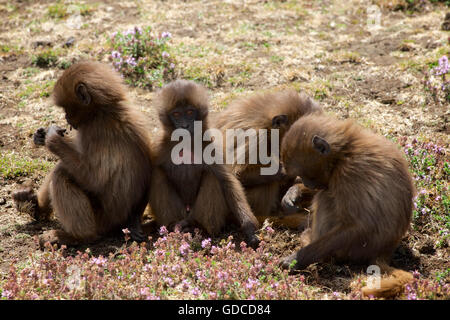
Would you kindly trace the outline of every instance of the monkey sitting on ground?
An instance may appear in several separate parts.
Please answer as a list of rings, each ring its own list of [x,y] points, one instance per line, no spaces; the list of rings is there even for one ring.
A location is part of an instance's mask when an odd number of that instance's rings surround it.
[[[405,157],[392,142],[361,127],[349,120],[341,121],[326,116],[310,115],[298,120],[287,133],[282,145],[281,156],[288,175],[301,177],[303,182],[308,188],[321,190],[314,196],[312,208],[313,213],[312,230],[310,230],[310,244],[283,260],[282,266],[288,268],[295,259],[295,269],[302,269],[313,263],[333,258],[339,261],[347,261],[359,263],[377,263],[384,272],[391,273],[392,277],[386,280],[382,280],[380,289],[363,288],[363,294],[387,297],[398,294],[405,283],[412,279],[412,274],[401,270],[391,268],[387,265],[393,252],[408,229],[411,221],[415,190]]]
[[[93,241],[114,230],[128,227],[132,240],[144,241],[145,237],[141,224],[141,216],[148,202],[151,177],[151,168],[150,139],[145,118],[127,99],[126,90],[119,75],[106,65],[94,62],[86,62],[74,65],[67,69],[56,83],[53,92],[54,103],[63,108],[68,124],[77,130],[76,137],[72,139],[64,136],[64,130],[52,125],[47,131],[41,128],[35,133],[34,140],[35,144],[44,145],[60,159],[53,170],[46,178],[37,195],[29,188],[15,192],[12,196],[19,210],[27,203],[32,205],[32,215],[37,219],[48,219],[52,210],[62,226],[63,230],[51,230],[40,236],[41,245],[46,242],[73,245]]]
[[[187,136],[194,138],[194,127],[196,121],[201,121],[201,137],[208,128],[208,97],[204,88],[192,81],[178,80],[167,85],[161,90],[157,99],[159,115],[163,128],[163,133],[153,150],[155,155],[150,200],[151,211],[159,225],[171,226],[178,223],[183,228],[188,229],[198,225],[205,229],[211,235],[217,235],[231,218],[240,226],[249,244],[254,247],[258,245],[259,241],[255,234],[258,224],[245,197],[244,191],[240,183],[225,165],[215,163],[207,164],[202,160],[199,164],[186,162],[175,164],[173,160],[173,151],[177,142],[171,141],[171,137],[174,130],[184,129]],[[181,158],[185,151],[189,160],[195,157],[195,149],[192,142],[187,150],[181,150],[179,154]],[[203,153],[206,145],[202,140],[199,151]]]
[[[286,132],[295,121],[301,117],[311,113],[321,113],[321,108],[315,101],[303,93],[298,94],[295,90],[289,89],[276,92],[257,93],[247,98],[238,99],[223,111],[213,116],[212,127],[221,129],[225,138],[226,130],[231,129],[256,130],[259,140],[264,140],[263,136],[257,131],[264,128],[267,132],[268,153],[270,154],[271,129],[278,129],[280,146]],[[278,171],[275,175],[261,175],[261,168],[268,166],[260,163],[253,164],[248,161],[242,165],[235,160],[232,166],[233,172],[245,188],[247,198],[255,215],[261,223],[267,218],[276,224],[296,228],[301,227],[306,218],[303,208],[308,208],[311,203],[313,192],[294,179],[286,177],[281,162]],[[252,152],[258,154],[258,150],[250,150],[249,139],[245,139],[244,146],[234,144],[234,151],[244,147],[246,156]],[[280,210],[289,215],[279,216]]]

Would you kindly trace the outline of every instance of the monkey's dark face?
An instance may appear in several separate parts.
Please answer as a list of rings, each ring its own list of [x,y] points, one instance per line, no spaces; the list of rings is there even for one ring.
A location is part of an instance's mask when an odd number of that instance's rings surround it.
[[[53,94],[57,105],[63,108],[65,113],[65,119],[69,125],[76,129],[84,122],[88,121],[92,115],[91,111],[92,111],[91,103],[92,99],[87,87],[84,83],[78,83],[73,90],[71,87],[71,79],[63,77],[59,79],[55,86]]]
[[[76,112],[70,109],[65,109],[66,112],[65,117],[67,123],[75,129],[77,129],[82,120],[80,114],[81,113],[76,113]]]
[[[328,185],[321,181],[317,180],[314,178],[307,177],[306,175],[300,175],[301,178],[304,185],[308,188],[313,190],[320,189],[327,189]]]
[[[311,189],[326,189],[328,186],[328,176],[327,172],[328,170],[320,161],[313,163],[314,160],[310,158],[306,160],[306,157],[299,156],[294,159],[289,160],[287,159],[285,163],[285,167],[287,175],[293,177],[299,176],[302,180],[303,184],[307,187]]]
[[[67,106],[63,106],[65,113],[65,118],[68,124],[75,129],[78,129],[79,126],[84,123],[89,121],[89,120],[92,116],[92,112],[90,111],[91,109],[83,105],[76,104],[74,105]]]
[[[185,104],[179,105],[175,108],[170,111],[169,116],[170,120],[172,123],[175,129],[185,129],[189,131],[192,136],[194,133],[194,122],[199,120],[199,113],[197,109],[189,104]]]
[[[279,134],[280,140],[282,139],[285,133],[290,126],[289,119],[288,115],[284,114],[280,114],[272,118],[272,129],[277,129],[279,130]]]
[[[297,176],[301,177],[304,185],[311,189],[327,189],[332,170],[331,151],[330,147],[326,141],[318,136],[314,136],[312,138],[302,130],[298,131],[302,133],[299,137],[293,137],[288,135],[286,143],[283,143],[282,156],[282,160],[284,164],[287,175],[293,177]]]

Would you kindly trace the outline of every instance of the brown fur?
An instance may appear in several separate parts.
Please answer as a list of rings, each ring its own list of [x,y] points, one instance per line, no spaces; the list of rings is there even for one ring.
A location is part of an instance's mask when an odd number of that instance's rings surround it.
[[[314,112],[321,112],[320,106],[313,100],[303,93],[298,93],[294,90],[283,90],[285,91],[258,93],[246,98],[238,99],[223,111],[215,115],[213,121],[213,127],[219,128],[224,134],[227,129],[268,129],[268,138],[270,142],[270,131],[273,127],[272,119],[279,115],[287,115],[288,122],[279,127],[280,145],[285,133],[296,120],[305,115]],[[290,186],[294,183],[294,179],[286,179],[281,172],[273,176],[264,176],[260,175],[261,164],[239,164],[235,163],[232,167],[233,172],[245,187],[247,198],[254,212],[260,223],[271,216],[280,214],[280,201]],[[295,229],[305,221],[305,214],[286,217],[270,218],[277,225],[284,225]],[[306,208],[310,205],[311,197],[311,191],[298,184],[299,198],[302,198],[302,190],[304,196],[300,207]],[[247,155],[249,148],[247,138],[245,149]]]
[[[258,224],[248,204],[242,187],[239,182],[227,168],[226,166],[217,164],[185,164],[175,165],[171,159],[171,149],[179,142],[173,142],[170,138],[174,128],[168,115],[170,111],[177,105],[185,103],[192,105],[198,110],[204,131],[208,129],[208,105],[207,94],[204,88],[191,81],[177,80],[164,87],[159,94],[157,100],[157,105],[163,129],[163,133],[155,144],[154,148],[155,154],[154,163],[155,165],[150,198],[151,211],[160,225],[173,225],[179,223],[183,226],[199,225],[212,235],[217,235],[232,216],[253,246],[257,241],[254,234]],[[188,204],[190,208],[189,214],[187,210]],[[193,203],[185,203],[189,200]]]
[[[388,262],[393,252],[408,229],[411,219],[415,189],[408,169],[408,165],[402,154],[393,143],[382,137],[362,128],[351,121],[340,121],[330,117],[315,115],[311,115],[298,120],[286,134],[282,147],[282,159],[288,174],[302,177],[304,182],[322,189],[314,197],[312,206],[313,216],[311,243],[286,259],[283,264],[286,268],[293,259],[297,260],[296,268],[301,269],[313,263],[332,258],[339,260],[362,263]],[[388,296],[399,291],[398,287],[411,278],[411,274],[406,272],[395,272],[400,276],[395,280],[391,278],[382,282],[380,290],[363,291],[378,296]],[[328,151],[321,153],[317,143],[312,142],[324,139],[329,145]]]
[[[55,134],[46,136],[45,143],[48,149],[60,159],[57,165],[46,178],[36,197],[31,190],[23,190],[16,193],[14,197],[17,203],[23,202],[27,192],[29,198],[36,198],[35,209],[39,218],[47,218],[52,209],[64,230],[55,231],[43,236],[41,240],[70,244],[91,241],[115,229],[129,227],[133,239],[144,240],[141,228],[141,216],[148,202],[151,173],[150,150],[148,130],[144,116],[128,102],[121,78],[108,65],[92,62],[86,62],[74,65],[65,71],[55,85],[53,95],[56,104],[64,109],[69,123],[78,129],[76,135],[73,139]],[[79,84],[83,84],[90,99],[89,104],[84,104],[75,93]]]

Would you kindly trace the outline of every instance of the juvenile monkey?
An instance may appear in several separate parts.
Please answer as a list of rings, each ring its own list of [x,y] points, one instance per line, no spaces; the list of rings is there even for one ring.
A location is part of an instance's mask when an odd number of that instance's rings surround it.
[[[106,65],[94,62],[86,62],[73,65],[67,69],[55,84],[53,95],[55,104],[63,108],[68,124],[77,130],[74,140],[64,135],[64,130],[52,125],[48,130],[40,128],[34,135],[35,144],[44,145],[60,159],[56,166],[46,178],[37,195],[29,188],[15,192],[12,197],[20,209],[24,203],[31,204],[32,210],[31,214],[37,219],[48,219],[52,210],[64,230],[52,230],[42,234],[39,241],[72,245],[92,241],[116,229],[128,227],[132,239],[139,241],[146,240],[141,228],[141,216],[148,202],[151,176],[150,143],[145,117],[127,99],[126,90],[119,75]]]
[[[319,190],[314,197],[312,206],[313,220],[310,232],[310,244],[284,259],[282,266],[287,267],[296,259],[295,269],[302,269],[311,264],[333,258],[337,260],[361,263],[375,263],[393,276],[389,279],[382,280],[380,289],[363,288],[363,294],[388,297],[397,294],[405,283],[413,277],[410,273],[389,267],[388,263],[393,252],[408,229],[411,221],[415,190],[405,158],[395,145],[383,137],[366,130],[349,120],[341,121],[322,115],[309,115],[298,120],[287,133],[283,142],[281,156],[288,175],[301,177],[304,184],[310,188]]]
[[[184,163],[175,164],[172,158],[173,148],[179,143],[171,140],[172,133],[178,129],[184,129],[189,137],[194,137],[194,125],[195,121],[201,121],[201,135],[208,129],[208,97],[205,89],[193,81],[177,80],[165,86],[160,92],[157,99],[160,120],[164,131],[154,146],[154,168],[150,198],[151,211],[160,225],[169,225],[179,224],[184,228],[191,228],[195,225],[199,225],[212,235],[218,234],[228,221],[233,220],[240,226],[249,244],[254,247],[258,245],[258,240],[255,234],[258,224],[245,197],[244,191],[240,183],[225,165],[213,163]],[[188,158],[194,160],[194,148],[192,143],[190,150],[180,150],[180,157],[184,151],[189,153]],[[206,144],[202,141],[201,149],[202,155]]]
[[[264,129],[268,132],[266,141],[271,142],[271,129],[278,129],[280,146],[286,132],[296,120],[308,114],[322,111],[319,105],[304,93],[298,93],[294,90],[290,89],[282,91],[259,93],[235,101],[223,111],[213,116],[212,127],[220,128],[225,138],[227,129],[241,129],[246,130],[253,129],[257,132],[259,141],[264,139],[259,133],[259,129]],[[281,162],[278,171],[275,175],[261,175],[261,168],[267,167],[259,162],[255,164],[246,161],[243,165],[235,161],[232,166],[233,172],[245,188],[246,195],[255,215],[261,223],[267,218],[278,224],[296,228],[305,220],[305,214],[292,214],[300,212],[302,208],[306,208],[310,205],[313,194],[312,190],[306,188],[294,178],[286,177]],[[235,153],[240,148],[245,147],[245,155],[259,152],[250,148],[249,139],[245,139],[244,146],[235,143],[234,148]],[[281,210],[290,215],[281,217],[276,217]],[[271,152],[270,143],[267,143],[269,153]],[[227,147],[227,141],[223,145]]]

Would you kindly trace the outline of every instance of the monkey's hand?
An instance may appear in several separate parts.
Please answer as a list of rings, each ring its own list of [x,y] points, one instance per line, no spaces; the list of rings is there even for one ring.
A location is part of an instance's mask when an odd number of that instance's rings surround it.
[[[291,273],[297,270],[303,270],[313,263],[319,262],[322,258],[318,249],[322,245],[318,242],[310,244],[285,258],[280,261],[280,267],[285,269],[289,269]]]
[[[54,136],[59,136],[64,137],[64,135],[66,131],[66,129],[63,129],[58,126],[54,125],[53,125],[49,127],[47,131],[47,139],[51,139]]]
[[[128,225],[128,228],[130,232],[130,238],[134,241],[138,242],[139,243],[144,242],[148,239],[146,235],[142,229],[141,216],[139,215],[134,215],[130,217]]]
[[[46,133],[46,129],[41,127],[34,133],[33,137],[33,141],[36,146],[44,146],[45,144]]]
[[[29,187],[13,192],[12,196],[13,200],[18,211],[29,214],[32,218],[38,219],[38,204],[37,197],[33,190]]]
[[[53,125],[48,128],[46,135],[45,142],[46,147],[53,153],[61,158],[63,154],[67,153],[67,144],[64,139],[62,139],[66,130],[59,127],[55,125]]]
[[[288,214],[292,214],[300,211],[301,208],[300,208],[298,204],[301,197],[301,192],[297,185],[293,185],[295,186],[290,187],[282,199],[281,204],[283,211],[283,213]]]
[[[294,253],[287,257],[283,258],[280,262],[280,267],[284,269],[288,269],[295,270],[299,269],[297,259],[297,252],[294,252]]]
[[[66,129],[63,129],[55,125],[53,125],[48,128],[45,139],[45,145],[52,151],[53,151],[51,147],[55,144],[56,141],[60,141],[62,136],[63,138],[66,131]]]

